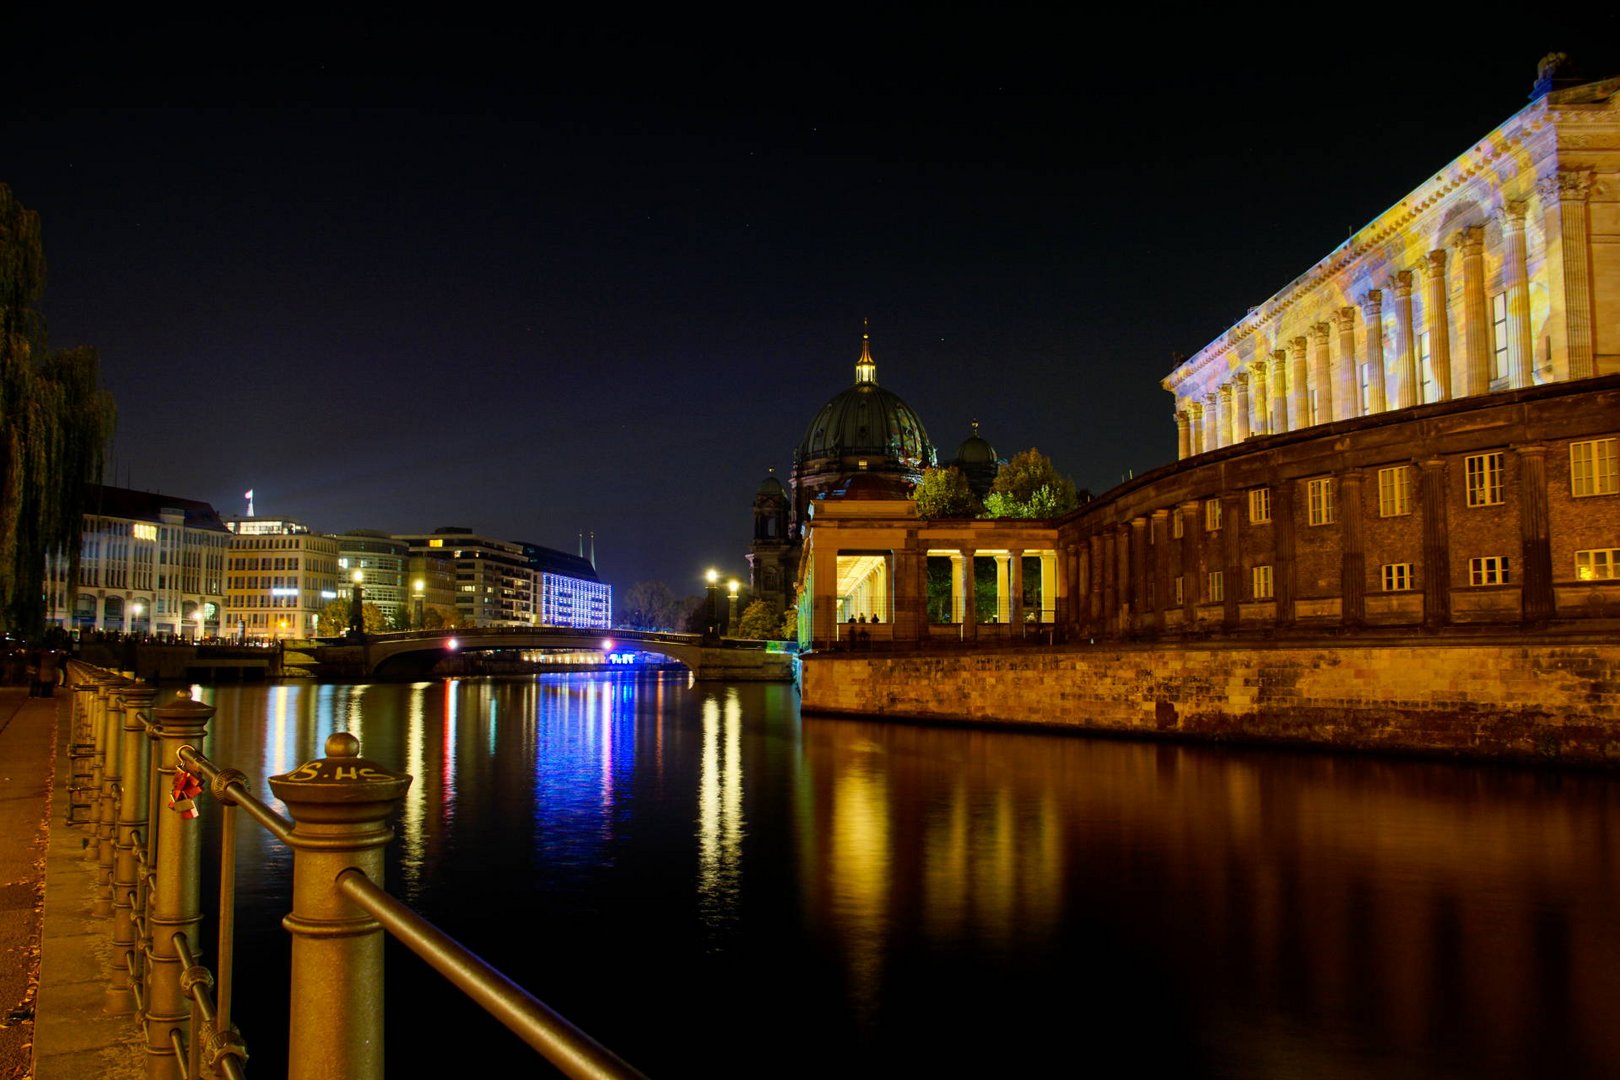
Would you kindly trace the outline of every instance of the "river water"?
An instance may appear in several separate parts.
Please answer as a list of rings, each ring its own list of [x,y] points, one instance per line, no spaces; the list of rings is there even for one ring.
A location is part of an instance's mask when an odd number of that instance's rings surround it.
[[[1620,779],[1417,761],[1251,751],[803,716],[791,686],[689,684],[684,677],[558,675],[535,679],[196,688],[217,707],[206,750],[220,764],[240,768],[273,806],[264,778],[317,756],[331,731],[356,733],[365,756],[414,776],[388,853],[387,885],[397,895],[652,1077],[991,1076],[1038,1072],[1241,1077],[1486,1077],[1620,1075]],[[547,1075],[524,1045],[460,1000],[409,953],[390,945],[387,980],[388,1072],[455,1069],[454,1075]],[[248,1041],[253,1076],[284,1073],[290,855],[242,819],[236,1021]]]

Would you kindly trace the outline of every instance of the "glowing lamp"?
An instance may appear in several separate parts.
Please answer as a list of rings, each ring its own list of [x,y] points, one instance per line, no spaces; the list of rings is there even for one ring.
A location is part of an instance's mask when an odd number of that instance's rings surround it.
[[[455,638],[451,638],[447,640],[445,648],[449,651],[455,651],[459,649],[459,641]]]

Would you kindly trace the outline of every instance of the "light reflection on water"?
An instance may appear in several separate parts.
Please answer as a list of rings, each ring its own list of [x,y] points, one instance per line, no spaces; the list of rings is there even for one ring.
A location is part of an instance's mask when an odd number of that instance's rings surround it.
[[[837,1076],[1019,1071],[1054,1055],[1100,1068],[1097,1055],[1130,1046],[1134,1064],[1190,1075],[1451,1076],[1614,1075],[1620,1043],[1609,1019],[1620,1006],[1620,797],[1611,778],[1292,754],[1238,752],[799,716],[791,688],[559,676],[526,681],[220,688],[207,752],[257,781],[317,755],[332,730],[362,730],[362,754],[414,776],[390,851],[389,885],[413,905],[650,1074]],[[527,1050],[464,1007],[448,1004],[412,957],[389,955],[390,1056],[425,1066],[456,1063],[475,1039],[481,1062],[527,1067]],[[241,828],[245,933],[237,955],[285,965],[286,854],[251,826]],[[258,1075],[276,1075],[282,1049],[265,1016],[285,995],[284,974],[237,993]]]

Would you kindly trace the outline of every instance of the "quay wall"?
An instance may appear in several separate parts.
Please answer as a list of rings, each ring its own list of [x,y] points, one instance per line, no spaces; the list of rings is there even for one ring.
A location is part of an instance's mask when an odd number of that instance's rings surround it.
[[[1423,754],[1620,768],[1620,643],[1499,642],[1379,645],[1119,644],[953,653],[811,655],[802,661],[803,712],[1013,725],[1121,735]]]

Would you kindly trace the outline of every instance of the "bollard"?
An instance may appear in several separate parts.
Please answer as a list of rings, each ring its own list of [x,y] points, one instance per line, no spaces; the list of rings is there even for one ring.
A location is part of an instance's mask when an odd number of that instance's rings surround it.
[[[180,1080],[182,1073],[171,1036],[178,1029],[182,1044],[190,1043],[190,1003],[182,987],[183,970],[173,937],[184,934],[193,952],[200,954],[201,822],[166,808],[163,798],[152,822],[155,877],[148,903],[149,942],[146,958],[144,992],[147,1069],[148,1080]],[[156,740],[158,768],[152,779],[157,796],[166,796],[175,774],[178,748],[188,744],[201,747],[213,707],[192,700],[184,690],[153,711],[152,739]]]
[[[147,827],[149,776],[147,728],[156,691],[148,687],[130,686],[123,691],[122,736],[119,744],[121,785],[119,791],[112,886],[113,942],[112,981],[105,1007],[110,1014],[129,1014],[135,1010],[134,979],[126,959],[136,953],[135,903],[139,871],[136,849],[137,834]]]
[[[72,777],[67,824],[86,824],[94,827],[96,823],[95,782],[95,745],[92,719],[95,684],[92,670],[75,662],[70,662],[72,700],[71,745]]]
[[[383,1076],[383,930],[379,923],[337,890],[339,873],[355,867],[380,886],[383,879],[383,850],[394,834],[387,824],[412,779],[359,756],[360,743],[352,734],[338,731],[325,740],[326,756],[268,780],[272,793],[286,805],[295,824],[287,841],[294,852],[292,911],[282,922],[292,936],[288,1080],[380,1080]]]
[[[117,815],[117,791],[120,781],[121,759],[119,749],[123,734],[121,700],[123,680],[107,673],[99,682],[96,695],[97,746],[101,759],[98,789],[99,795],[96,836],[97,871],[95,896],[92,906],[92,915],[107,917],[112,915],[112,881]]]

